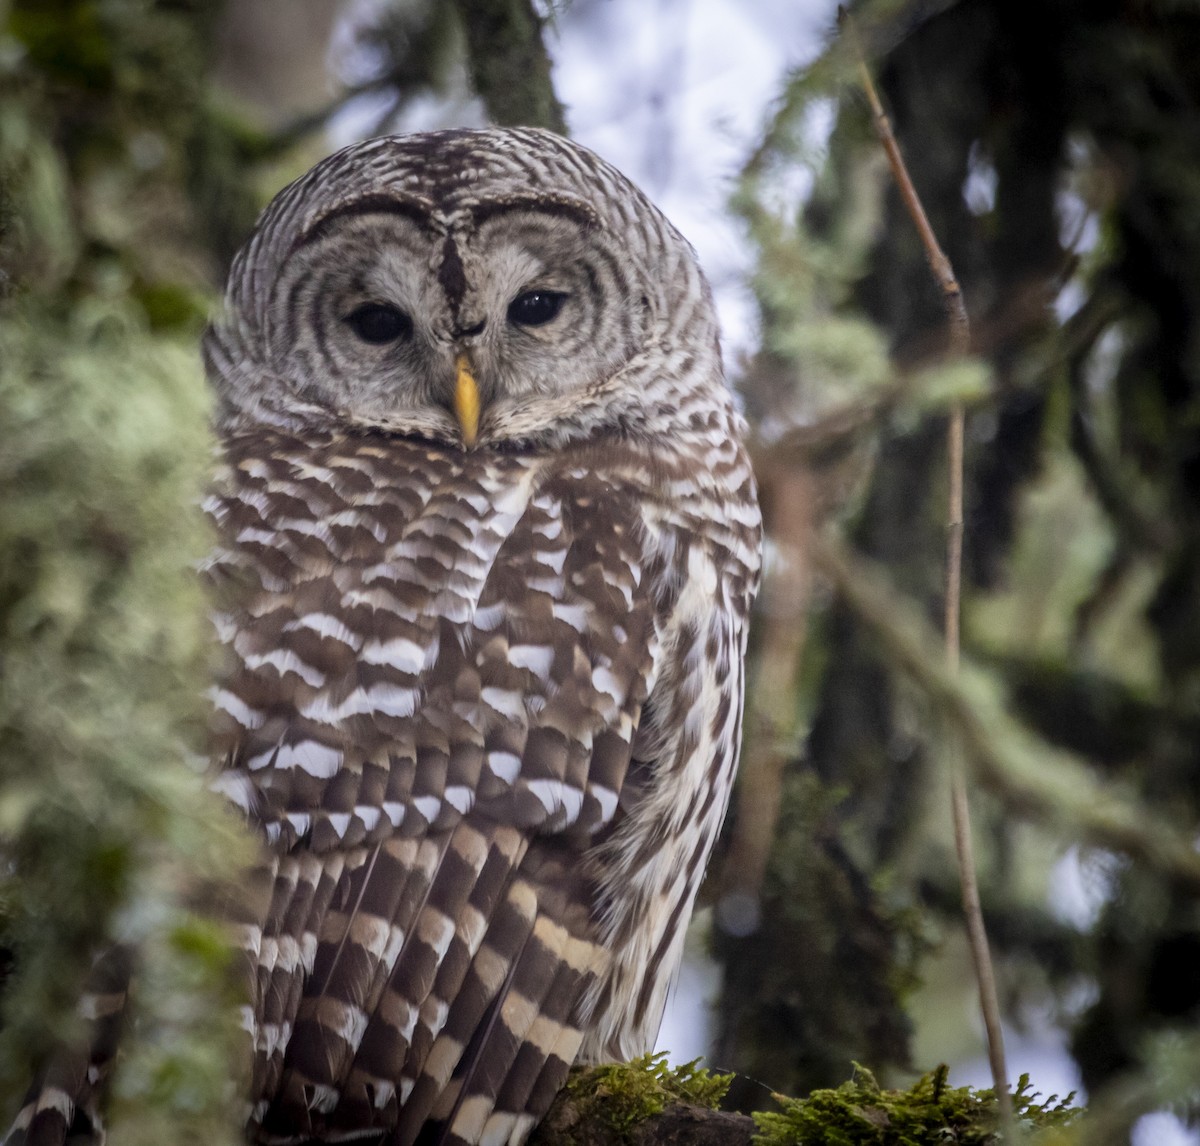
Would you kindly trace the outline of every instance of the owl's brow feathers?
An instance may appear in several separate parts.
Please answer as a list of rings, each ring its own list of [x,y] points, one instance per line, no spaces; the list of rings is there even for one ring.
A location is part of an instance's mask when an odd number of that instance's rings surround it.
[[[337,223],[344,219],[377,214],[388,214],[407,218],[423,230],[429,232],[436,232],[434,221],[435,210],[430,202],[398,195],[378,194],[357,196],[353,201],[341,205],[320,216],[298,235],[288,251],[289,258],[299,250],[325,238]]]
[[[298,236],[289,251],[289,256],[329,235],[335,224],[345,219],[382,214],[406,218],[430,235],[446,235],[438,277],[456,320],[467,286],[454,232],[454,223],[465,216],[475,228],[500,216],[526,211],[573,221],[585,231],[602,229],[603,221],[589,205],[571,197],[547,193],[515,195],[492,199],[455,210],[435,207],[430,201],[400,194],[376,194],[362,195],[321,215]]]
[[[341,205],[320,216],[297,237],[289,251],[289,256],[298,250],[325,237],[336,223],[347,218],[373,214],[390,214],[408,218],[423,230],[433,234],[443,233],[451,227],[456,217],[466,214],[476,226],[499,215],[527,211],[573,220],[585,230],[603,229],[603,221],[590,206],[576,199],[555,195],[543,194],[506,197],[470,205],[462,212],[444,213],[428,201],[401,195],[367,194]]]

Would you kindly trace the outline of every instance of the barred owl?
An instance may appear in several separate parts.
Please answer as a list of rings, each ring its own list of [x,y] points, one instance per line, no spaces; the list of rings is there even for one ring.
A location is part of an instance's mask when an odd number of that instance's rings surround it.
[[[223,537],[208,570],[230,607],[216,617],[229,667],[215,690],[217,786],[259,828],[269,855],[237,920],[252,979],[244,1021],[255,1048],[248,1132],[251,1142],[522,1143],[575,1063],[626,1059],[652,1048],[698,886],[723,816],[738,756],[747,620],[758,577],[760,520],[750,466],[723,377],[711,296],[688,243],[626,178],[584,148],[544,131],[487,129],[374,139],[331,156],[276,197],[232,268],[225,308],[204,343],[226,463],[208,507]]]

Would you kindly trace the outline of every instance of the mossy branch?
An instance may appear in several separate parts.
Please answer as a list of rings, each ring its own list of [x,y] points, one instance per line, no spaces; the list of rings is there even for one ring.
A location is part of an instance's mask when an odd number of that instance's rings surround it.
[[[698,1069],[694,1062],[672,1070],[660,1054],[645,1056],[630,1063],[577,1070],[532,1138],[529,1146],[813,1146],[835,1142],[849,1146],[883,1146],[950,1141],[985,1146],[1004,1142],[995,1091],[947,1085],[948,1068],[940,1066],[906,1089],[882,1089],[871,1071],[854,1063],[852,1077],[836,1088],[816,1090],[802,1099],[773,1095],[777,1109],[748,1116],[719,1110],[717,1106],[732,1077]],[[1072,1095],[1041,1100],[1024,1075],[1012,1096],[1021,1126],[1031,1129],[1061,1130],[1075,1123],[1081,1111],[1071,1105]]]
[[[664,1146],[671,1144],[702,1146],[750,1146],[755,1124],[748,1116],[720,1111],[718,1106],[734,1076],[709,1072],[692,1062],[677,1068],[669,1067],[664,1053],[645,1055],[627,1064],[610,1064],[576,1070],[531,1139],[530,1146]]]

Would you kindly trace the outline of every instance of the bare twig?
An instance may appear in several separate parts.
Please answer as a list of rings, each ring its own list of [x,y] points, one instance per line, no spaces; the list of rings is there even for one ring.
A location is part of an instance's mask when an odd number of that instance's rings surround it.
[[[1011,1129],[1012,1111],[999,1006],[992,963],[980,902],[975,865],[965,773],[956,736],[948,736],[954,834],[962,891],[963,908],[987,1036],[988,1054],[1002,1123]],[[951,263],[941,249],[910,178],[888,118],[876,90],[849,12],[843,7],[839,9],[839,23],[845,28],[856,57],[861,81],[870,106],[875,127],[903,201],[919,233],[929,267],[941,289],[950,329],[950,356],[965,357],[970,347],[969,319]],[[944,630],[947,665],[953,677],[959,669],[962,537],[963,533],[963,463],[964,411],[957,402],[950,411],[948,430],[949,495],[948,499]]]
[[[845,27],[857,60],[860,77],[871,110],[875,128],[888,159],[891,170],[904,203],[918,231],[929,266],[943,293],[943,302],[951,325],[952,357],[964,356],[969,348],[970,337],[968,319],[958,283],[948,258],[942,251],[927,217],[918,194],[910,179],[887,115],[878,96],[850,13],[842,6],[839,10],[839,23]]]

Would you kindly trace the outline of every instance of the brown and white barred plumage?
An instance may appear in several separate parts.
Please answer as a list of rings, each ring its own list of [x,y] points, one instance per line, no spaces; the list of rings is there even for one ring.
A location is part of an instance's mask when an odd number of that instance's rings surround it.
[[[652,1047],[696,892],[727,802],[739,746],[746,625],[758,573],[759,522],[752,477],[722,373],[710,295],[687,243],[624,177],[583,148],[543,131],[487,130],[371,140],[329,158],[276,198],[232,270],[226,311],[205,344],[228,464],[208,507],[224,538],[208,573],[231,606],[217,617],[230,668],[215,691],[220,788],[262,828],[270,853],[238,923],[254,974],[246,1022],[255,1050],[249,1138],[264,1143],[352,1140],[520,1143],[545,1111],[572,1063],[629,1058]],[[393,303],[412,318],[409,336],[383,349],[352,337],[343,316],[363,299]],[[452,409],[456,355],[468,354],[483,402],[477,441],[469,445]],[[528,330],[503,321],[510,300],[533,288],[565,295],[563,317]]]

